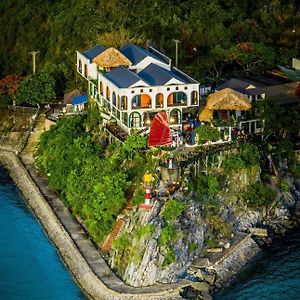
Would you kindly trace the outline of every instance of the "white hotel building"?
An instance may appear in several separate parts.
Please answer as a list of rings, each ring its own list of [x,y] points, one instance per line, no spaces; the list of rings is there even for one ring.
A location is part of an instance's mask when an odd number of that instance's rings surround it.
[[[106,49],[102,46],[98,45],[82,53],[77,52],[77,70],[88,82],[89,93],[92,98],[96,99],[99,105],[104,108],[111,117],[115,118],[119,126],[123,128],[129,134],[132,129],[144,129],[150,126],[151,121],[156,113],[162,111],[166,111],[169,117],[169,121],[171,128],[176,129],[182,128],[182,115],[185,109],[199,106],[199,83],[195,80],[175,67],[171,67],[171,60],[167,57],[152,47],[145,49],[132,44],[127,44],[119,50],[112,48]],[[104,67],[100,62],[102,57],[110,57],[117,53],[118,58],[123,58],[127,63],[116,65],[112,67]]]

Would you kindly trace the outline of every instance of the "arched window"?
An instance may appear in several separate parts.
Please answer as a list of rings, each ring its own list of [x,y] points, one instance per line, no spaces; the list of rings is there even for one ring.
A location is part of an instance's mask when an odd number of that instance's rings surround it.
[[[156,108],[163,107],[163,95],[162,93],[158,93],[156,96]]]
[[[198,105],[198,92],[196,91],[192,91],[191,94],[191,105]]]
[[[170,117],[169,119],[170,125],[177,125],[181,124],[181,111],[178,109],[173,109],[170,113]]]
[[[128,100],[127,96],[121,96],[121,109],[123,110],[127,110],[127,98]]]
[[[78,63],[78,70],[81,74],[82,72],[82,62],[79,58]]]
[[[104,83],[100,82],[100,93],[103,97],[103,84]]]
[[[87,77],[88,77],[88,68],[86,64],[84,64],[84,76]]]
[[[120,97],[118,94],[117,99],[117,108],[120,110],[121,105],[120,101]]]
[[[117,105],[116,100],[116,95],[114,91],[112,94],[112,102],[113,106],[117,107],[116,106],[116,103]]]
[[[152,106],[152,104],[151,97],[149,95],[145,94],[138,94],[140,95],[135,95],[132,99],[132,108],[148,108]]]
[[[183,106],[187,105],[187,96],[185,92],[174,92],[170,94],[167,99],[168,106]]]
[[[132,128],[137,128],[142,127],[142,119],[141,115],[137,112],[133,112],[130,114],[129,121],[129,127]]]
[[[106,99],[109,100],[110,100],[110,90],[108,86],[106,89]]]

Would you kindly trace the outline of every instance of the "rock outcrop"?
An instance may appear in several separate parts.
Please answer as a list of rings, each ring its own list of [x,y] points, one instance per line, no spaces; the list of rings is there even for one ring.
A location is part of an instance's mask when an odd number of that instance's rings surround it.
[[[201,250],[203,245],[205,225],[201,217],[201,212],[200,205],[192,201],[188,201],[185,211],[181,217],[173,224],[176,237],[172,242],[172,247],[174,255],[174,262],[165,263],[168,255],[168,248],[159,242],[159,238],[166,223],[160,215],[163,204],[160,200],[156,200],[152,211],[136,210],[128,219],[120,235],[129,234],[132,238],[131,244],[125,251],[114,249],[110,254],[110,265],[117,270],[121,274],[124,281],[130,285],[135,286],[146,286],[154,284],[156,282],[167,283],[176,282],[181,275],[186,271],[195,257]],[[138,228],[142,228],[148,224],[152,225],[154,233],[150,234],[145,234],[138,238],[135,232]],[[131,251],[131,254],[136,257],[127,257],[127,251]],[[126,262],[128,263],[124,266],[119,262]]]

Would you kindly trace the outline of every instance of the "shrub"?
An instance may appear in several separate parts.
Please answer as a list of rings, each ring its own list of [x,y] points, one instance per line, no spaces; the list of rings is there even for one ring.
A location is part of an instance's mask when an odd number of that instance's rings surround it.
[[[196,250],[197,246],[195,242],[191,242],[188,247],[188,249],[189,253],[190,253]]]
[[[220,216],[210,214],[210,215],[207,216],[205,220],[211,227],[214,233],[222,237],[229,237],[233,230],[231,224],[229,223],[224,222],[224,220],[219,217]]]
[[[129,234],[125,233],[122,233],[118,238],[113,241],[113,249],[122,251],[123,250],[129,247],[130,243],[130,238]]]
[[[195,130],[199,137],[199,142],[200,144],[205,142],[208,141],[216,141],[220,139],[220,132],[214,127],[209,126],[211,125],[204,125],[200,126]]]
[[[150,224],[146,224],[145,226],[138,228],[135,232],[135,237],[137,237],[139,239],[143,237],[144,236],[152,236],[155,232],[155,228],[154,226]]]
[[[300,164],[296,164],[295,166],[291,167],[291,170],[290,170],[294,178],[299,179],[300,179]]]
[[[167,249],[164,260],[162,266],[163,268],[169,265],[174,262],[175,262],[175,252],[172,246],[169,246]]]
[[[269,188],[265,186],[260,182],[256,182],[255,184],[249,186],[243,194],[242,197],[243,201],[250,207],[266,206],[270,204],[274,199],[276,195],[276,192],[270,188]]]
[[[213,196],[218,193],[220,189],[219,190],[219,185],[217,177],[212,175],[208,175],[210,176],[207,176],[207,192],[209,197]]]
[[[197,194],[197,198],[200,202],[204,200],[203,196],[206,195],[211,199],[213,196],[217,194],[220,190],[218,179],[217,177],[213,175],[208,175],[210,176],[200,176],[196,178],[193,182],[193,188],[196,194]]]
[[[289,188],[288,181],[284,179],[280,181],[280,190],[284,192],[288,192],[289,190]]]
[[[143,203],[145,198],[145,193],[144,188],[140,187],[136,188],[133,195],[132,200],[134,204],[134,205],[138,205]]]
[[[241,145],[240,150],[241,157],[245,164],[245,165],[250,167],[251,166],[258,165],[259,163],[260,158],[260,154],[258,149],[255,145],[247,143]]]
[[[240,155],[234,154],[229,154],[225,159],[222,164],[223,167],[225,172],[228,173],[232,170],[236,170],[241,169],[245,167],[245,163],[243,159],[242,159]]]
[[[168,244],[176,239],[176,233],[174,227],[172,225],[168,225],[163,228],[159,237],[158,242],[159,246],[163,246]]]
[[[185,209],[186,207],[186,205],[178,201],[174,200],[169,200],[165,205],[164,211],[163,212],[163,216],[166,221],[173,221],[179,216],[180,216]]]

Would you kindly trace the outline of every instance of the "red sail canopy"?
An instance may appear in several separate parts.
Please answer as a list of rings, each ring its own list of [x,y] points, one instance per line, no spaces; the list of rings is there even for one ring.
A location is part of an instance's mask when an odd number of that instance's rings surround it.
[[[160,112],[155,115],[150,127],[150,132],[148,140],[148,146],[158,146],[167,145],[172,143],[171,132],[166,112]]]

